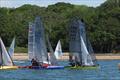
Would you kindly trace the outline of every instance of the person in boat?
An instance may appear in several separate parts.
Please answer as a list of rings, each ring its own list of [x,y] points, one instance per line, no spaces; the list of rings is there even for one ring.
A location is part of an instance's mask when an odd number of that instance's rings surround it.
[[[82,66],[78,60],[77,56],[75,56],[75,66]]]
[[[32,66],[39,66],[39,63],[34,59],[31,60]]]
[[[49,66],[49,64],[40,62],[41,63],[38,62],[34,59],[31,60],[32,66],[39,66],[45,68]]]
[[[72,55],[69,56],[70,60],[69,58],[70,63],[69,63],[72,67],[81,66],[80,62],[78,60],[77,56],[74,56],[74,60]]]
[[[73,68],[75,65],[75,61],[74,63],[73,56],[71,55],[69,55],[69,62],[71,63],[69,63]]]

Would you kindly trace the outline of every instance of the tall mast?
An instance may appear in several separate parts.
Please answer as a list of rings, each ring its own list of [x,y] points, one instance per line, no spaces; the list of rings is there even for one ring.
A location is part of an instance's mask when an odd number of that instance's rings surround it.
[[[3,59],[2,54],[1,43],[0,44],[0,54],[1,62],[0,66],[4,65],[3,64]]]

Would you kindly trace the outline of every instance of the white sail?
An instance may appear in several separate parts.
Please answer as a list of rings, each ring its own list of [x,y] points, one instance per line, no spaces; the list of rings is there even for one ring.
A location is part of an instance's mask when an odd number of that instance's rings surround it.
[[[15,38],[13,38],[13,40],[8,51],[9,54],[11,58],[13,57],[14,53],[15,42]]]
[[[0,41],[2,53],[0,54],[2,54],[1,59],[2,57],[2,65],[5,66],[3,65],[8,66],[12,66],[13,64],[11,59],[10,56],[7,51],[1,38],[0,37]]]
[[[60,40],[59,40],[56,47],[54,54],[55,54],[56,59],[57,59],[61,58],[59,57],[63,55],[62,50],[61,44]]]
[[[84,41],[81,35],[80,39],[81,37],[81,46],[82,58],[83,61],[81,61],[85,64],[83,65],[89,66],[94,65],[92,61],[91,57],[88,51]]]

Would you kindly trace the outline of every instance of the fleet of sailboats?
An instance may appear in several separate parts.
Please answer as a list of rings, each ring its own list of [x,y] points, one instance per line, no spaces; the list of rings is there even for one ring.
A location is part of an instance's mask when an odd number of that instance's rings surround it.
[[[54,52],[50,42],[49,37],[45,35],[45,31],[40,17],[36,17],[35,21],[33,23],[29,23],[28,43],[28,51],[29,59],[30,61],[34,59],[38,64],[37,69],[43,67],[41,68],[45,67],[41,65],[47,64],[48,65],[44,68],[51,69],[62,69],[66,67],[62,66],[59,66],[58,63],[57,59],[58,59],[63,55],[62,50],[60,39],[58,42]],[[88,38],[89,37],[86,37],[85,25],[83,21],[81,20],[76,19],[71,22],[71,25],[69,29],[69,48],[70,54],[69,58],[70,64],[72,66],[67,66],[66,68],[70,67],[71,68],[75,68],[77,65],[77,68],[86,67],[92,67],[92,68],[97,66],[97,61],[94,55],[94,53],[92,47]],[[13,54],[14,54],[15,38],[13,38],[13,40],[8,51],[8,53],[3,42],[1,38],[0,39],[0,69],[16,69],[19,67],[15,66],[12,60]],[[33,64],[30,68],[34,68]],[[49,49],[49,53],[48,51]],[[35,67],[36,69],[36,66]]]

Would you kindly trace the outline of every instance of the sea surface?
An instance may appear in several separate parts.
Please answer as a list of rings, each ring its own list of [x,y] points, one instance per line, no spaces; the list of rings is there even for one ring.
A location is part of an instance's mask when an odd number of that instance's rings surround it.
[[[96,70],[73,70],[69,69],[53,70],[42,70],[26,69],[10,70],[0,70],[0,80],[120,80],[120,70],[118,70],[118,63],[120,63],[120,60],[102,60],[98,61],[98,62],[100,66],[100,68]],[[16,65],[20,65],[24,66],[26,65],[30,65],[30,62],[28,61],[14,61]],[[59,63],[62,65],[67,65],[68,63],[68,61],[60,61]]]

